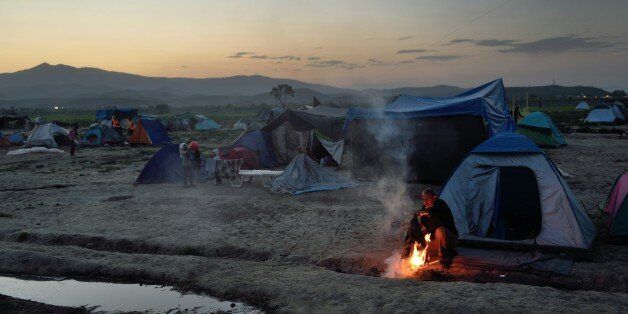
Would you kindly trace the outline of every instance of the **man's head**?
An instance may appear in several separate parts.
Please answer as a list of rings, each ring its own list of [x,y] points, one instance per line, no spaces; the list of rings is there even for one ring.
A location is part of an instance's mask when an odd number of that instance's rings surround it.
[[[423,190],[421,194],[421,198],[423,202],[425,208],[431,208],[434,204],[437,198],[437,195],[435,191],[430,188],[427,188]]]

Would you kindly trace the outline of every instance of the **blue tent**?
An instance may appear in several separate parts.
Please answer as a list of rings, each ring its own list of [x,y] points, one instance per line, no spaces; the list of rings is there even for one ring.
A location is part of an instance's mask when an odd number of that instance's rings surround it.
[[[144,119],[138,119],[138,124],[129,141],[129,143],[134,144],[155,145],[159,145],[163,143],[170,143],[171,140],[168,134],[166,129],[158,120]]]
[[[220,125],[219,125],[213,120],[209,118],[206,118],[201,121],[195,124],[194,129],[195,127],[195,130],[203,131],[207,131],[216,129],[220,128]]]
[[[264,168],[272,168],[278,165],[273,148],[272,143],[272,135],[271,133],[259,130],[255,130],[248,133],[237,139],[233,146],[238,147],[236,146],[244,147],[258,154],[260,165]]]
[[[25,138],[21,133],[17,132],[12,134],[8,137],[8,139],[9,143],[15,145],[20,145],[24,143]]]
[[[134,184],[167,183],[176,183],[183,182],[183,168],[181,164],[181,159],[179,153],[179,145],[175,144],[168,144],[163,147],[153,155],[151,159],[147,162]],[[197,178],[197,181],[206,181],[208,177],[203,163],[201,172]],[[202,156],[200,160],[204,160]]]
[[[93,146],[102,144],[102,129],[99,127],[95,127],[86,131],[81,141],[80,142],[81,145]]]
[[[110,119],[113,114],[113,110],[107,109],[103,109],[101,110],[97,110],[96,115],[96,119],[99,121],[106,120]]]
[[[465,115],[481,116],[488,127],[489,137],[501,133],[516,131],[516,125],[509,113],[502,78],[496,80],[466,91],[456,96],[449,98],[436,98],[402,95],[381,110],[353,108],[349,109],[345,127],[354,119],[405,119],[448,116]]]

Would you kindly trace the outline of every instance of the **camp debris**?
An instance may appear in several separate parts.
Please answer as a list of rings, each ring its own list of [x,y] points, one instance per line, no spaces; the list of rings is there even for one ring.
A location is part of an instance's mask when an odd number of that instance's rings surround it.
[[[304,154],[298,154],[286,168],[283,173],[271,182],[270,187],[272,191],[282,193],[290,193],[294,195],[310,192],[340,189],[347,188],[355,186],[355,183],[341,175],[341,174],[331,169],[323,167]]]
[[[589,110],[590,108],[589,104],[587,102],[583,101],[582,101],[578,103],[578,105],[574,108],[577,110]]]
[[[606,222],[608,230],[608,237],[610,242],[615,243],[620,243],[624,244],[628,242],[628,172],[627,172],[617,178],[614,184],[603,211],[608,215]]]
[[[558,148],[567,144],[563,135],[558,130],[549,116],[541,112],[534,112],[527,115],[525,118],[518,122],[517,132],[526,136],[536,143],[539,147],[545,147]]]
[[[96,124],[86,131],[84,135],[79,144],[85,146],[115,145],[124,144],[124,138],[113,128],[103,124]]]
[[[372,180],[389,171],[398,176],[405,176],[404,180],[431,183],[443,183],[456,165],[476,146],[491,136],[516,131],[516,125],[509,112],[502,79],[498,79],[449,98],[432,98],[401,95],[381,109],[349,108],[345,125],[346,142],[351,153],[351,170],[354,178]]]
[[[506,133],[494,136],[476,147],[460,164],[443,187],[439,198],[447,203],[452,213],[461,240],[478,244],[536,246],[562,248],[590,249],[596,234],[596,229],[581,204],[576,198],[549,158],[528,137],[515,133]]]
[[[135,184],[168,183],[183,183],[183,168],[179,151],[179,144],[167,144],[157,151],[145,165],[135,182]],[[203,163],[201,169],[197,176],[196,180],[200,182],[206,181],[208,177],[205,168],[205,160],[201,157]]]
[[[7,155],[20,155],[32,153],[64,153],[64,151],[57,148],[37,147],[33,147],[29,148],[22,148],[7,152]]]
[[[165,143],[170,143],[171,140],[169,136],[165,127],[158,120],[146,119],[138,118],[137,125],[132,135],[129,140],[129,144],[140,145],[159,145]]]
[[[600,124],[607,124],[612,125],[621,124],[625,123],[625,118],[617,112],[617,109],[613,110],[613,109],[618,107],[613,106],[606,108],[599,108],[591,110],[585,119],[585,123]]]
[[[30,135],[27,139],[24,146],[27,147],[33,147],[38,146],[42,147],[55,148],[61,145],[69,144],[69,138],[68,140],[69,131],[55,124],[51,123],[45,123],[47,124],[38,125],[34,128]]]

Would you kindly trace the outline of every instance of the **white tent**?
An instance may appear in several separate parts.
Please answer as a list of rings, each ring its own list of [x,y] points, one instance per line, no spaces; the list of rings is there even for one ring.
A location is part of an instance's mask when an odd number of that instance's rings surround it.
[[[590,107],[587,102],[583,101],[582,101],[574,108],[577,110],[589,110],[590,108]]]
[[[461,240],[469,240],[481,243],[497,243],[568,248],[587,249],[591,247],[596,231],[586,212],[575,197],[551,160],[527,137],[514,133],[506,133],[494,136],[476,147],[461,163],[445,185],[439,197],[450,207]]]
[[[39,146],[44,147],[55,148],[59,146],[55,140],[55,136],[63,136],[68,137],[69,131],[55,124],[51,123],[45,123],[47,124],[38,125],[35,127],[26,141],[24,147],[32,147]]]
[[[588,116],[585,118],[585,122],[590,123],[598,123],[617,124],[621,124],[625,122],[624,118],[616,114],[618,113],[611,108],[599,108],[593,110],[589,112]]]
[[[250,119],[240,118],[234,125],[234,129],[245,130],[251,122]]]

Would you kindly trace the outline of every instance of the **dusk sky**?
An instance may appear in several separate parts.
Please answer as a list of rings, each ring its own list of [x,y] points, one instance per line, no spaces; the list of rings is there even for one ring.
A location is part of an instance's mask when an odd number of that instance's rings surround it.
[[[354,88],[416,86],[447,84],[469,87],[501,76],[507,85],[547,85],[554,79],[561,85],[591,85],[609,89],[628,89],[628,0],[587,1],[583,0],[497,0],[333,1],[0,1],[0,72],[11,72],[32,67],[43,62],[81,67],[92,67],[151,76],[186,77],[216,77],[258,74]]]

